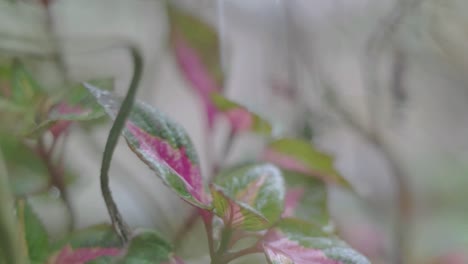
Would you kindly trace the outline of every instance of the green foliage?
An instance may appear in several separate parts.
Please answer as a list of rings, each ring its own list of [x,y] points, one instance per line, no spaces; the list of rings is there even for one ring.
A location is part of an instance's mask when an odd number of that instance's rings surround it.
[[[300,173],[284,170],[283,169],[283,174],[286,181],[287,190],[286,195],[285,210],[283,214],[287,213],[287,217],[293,217],[318,224],[318,225],[325,226],[329,224],[329,216],[327,204],[327,192],[325,183],[318,179]]]
[[[116,263],[135,264],[148,264],[169,263],[172,258],[172,246],[162,238],[157,232],[151,231],[145,231],[136,235],[130,242],[127,249],[125,256],[119,259]]]
[[[8,134],[0,134],[0,149],[4,154],[9,173],[10,181],[14,194],[18,196],[23,196],[32,193],[36,193],[47,189],[49,181],[47,168],[43,162],[34,150],[23,142],[18,138]]]
[[[130,263],[182,264],[182,260],[175,256],[173,247],[154,230],[135,232],[128,229],[119,214],[108,187],[108,174],[114,150],[120,135],[124,137],[131,150],[174,192],[182,199],[195,207],[206,227],[211,264],[224,264],[248,254],[264,252],[269,263],[365,264],[369,261],[325,229],[331,220],[327,210],[326,184],[332,182],[349,188],[349,183],[335,170],[332,157],[315,148],[310,142],[298,139],[286,138],[272,141],[266,146],[263,159],[274,164],[257,161],[251,164],[225,169],[215,164],[213,171],[223,171],[210,184],[210,194],[206,190],[197,154],[191,139],[182,127],[156,108],[134,99],[138,87],[143,61],[137,50],[131,47],[135,65],[134,76],[126,97],[122,98],[109,91],[113,84],[107,80],[73,86],[53,95],[47,93],[18,60],[14,60],[11,66],[0,66],[0,116],[4,124],[0,130],[0,149],[5,155],[15,196],[22,196],[48,189],[57,179],[51,176],[58,168],[60,180],[67,175],[66,170],[52,160],[55,143],[72,123],[95,122],[107,115],[114,121],[104,152],[101,173],[102,190],[113,224],[96,226],[68,234],[65,239],[52,244],[45,229],[29,204],[21,199],[17,204],[18,233],[23,251],[18,255],[27,257],[31,263],[63,264],[70,263]],[[197,90],[204,103],[211,129],[215,115],[223,115],[231,123],[231,140],[241,132],[253,132],[270,139],[272,128],[268,121],[239,104],[228,99],[222,95],[223,76],[221,70],[217,32],[205,23],[169,4],[168,15],[171,23],[170,40],[179,64],[185,76]],[[53,143],[49,149],[43,146],[46,133],[53,134]],[[246,237],[255,243],[245,249],[238,242]],[[2,241],[0,253],[4,254],[7,247]],[[15,240],[8,236],[7,244]],[[242,249],[235,252],[234,245]]]
[[[349,183],[334,169],[333,158],[329,155],[317,149],[309,142],[300,139],[284,138],[282,139],[276,140],[270,143],[265,151],[265,159],[276,164],[282,168],[310,175],[311,176],[316,177],[326,182],[331,182],[343,185],[344,186],[349,187]]]
[[[211,99],[217,109],[227,117],[230,123],[235,132],[250,131],[257,133],[261,135],[268,136],[271,134],[272,128],[269,122],[257,114],[249,110],[245,107],[235,102],[230,100],[218,93],[211,94]]]
[[[29,257],[30,262],[39,264],[44,263],[48,256],[50,248],[48,237],[47,233],[43,225],[29,204],[25,200],[20,200],[17,205],[17,209],[18,221],[20,224],[20,234],[24,234],[23,240],[24,238],[24,254]]]
[[[226,171],[219,176],[219,181],[212,187],[213,199],[216,214],[232,225],[241,227],[247,230],[261,230],[266,228],[277,220],[280,216],[283,210],[285,192],[283,179],[280,170],[269,164],[262,164],[258,165],[249,165]]]

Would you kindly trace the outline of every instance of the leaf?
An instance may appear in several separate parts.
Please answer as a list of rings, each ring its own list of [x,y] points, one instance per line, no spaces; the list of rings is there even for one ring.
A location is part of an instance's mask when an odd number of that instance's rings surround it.
[[[50,108],[46,116],[32,131],[27,134],[29,136],[42,134],[45,130],[49,130],[56,139],[59,136],[75,121],[93,121],[106,115],[101,106],[97,103],[84,86],[80,84],[68,90],[65,95],[61,96],[58,99],[54,98],[55,103]],[[97,80],[92,83],[99,83],[110,89],[113,85],[113,82],[108,80]]]
[[[141,102],[136,102],[126,123],[123,134],[133,152],[156,173],[158,177],[180,197],[191,204],[201,208],[210,208],[207,197],[204,191],[204,187],[201,175],[199,161],[192,142],[182,127],[178,124],[170,120],[167,116],[156,109],[148,105]],[[120,106],[121,99],[113,95],[109,92],[100,90],[86,83],[85,86],[107,113],[110,117],[114,119]]]
[[[171,43],[176,52],[176,56],[182,58],[182,62],[188,62],[183,55],[187,55],[185,53],[179,54],[181,42],[192,51],[190,58],[196,57],[199,64],[205,68],[209,78],[213,80],[213,83],[219,87],[223,82],[223,77],[221,67],[221,63],[219,41],[217,30],[206,23],[173,5],[169,4],[168,7],[168,14],[170,23],[171,37]],[[209,88],[213,91],[219,91],[219,88],[215,87],[196,87],[201,89],[205,89]]]
[[[11,74],[12,99],[15,102],[24,105],[31,104],[37,97],[43,93],[43,89],[40,86],[32,77],[22,64],[17,60],[15,60],[12,67]]]
[[[263,246],[265,254],[269,263],[280,264],[284,263],[305,264],[315,263],[318,264],[371,264],[366,258],[348,246],[343,242],[336,238],[327,236],[319,227],[303,221],[295,219],[284,219],[274,228],[269,230],[265,237]]]
[[[131,240],[124,256],[118,259],[115,263],[136,264],[184,264],[181,260],[173,255],[173,250],[172,246],[163,239],[157,232],[151,231],[143,231],[138,234]]]
[[[223,84],[223,77],[220,63],[218,38],[216,30],[194,17],[184,12],[172,5],[168,3],[168,12],[171,28],[171,46],[174,50],[176,61],[184,77],[196,91],[204,105],[209,128],[212,128],[216,114],[215,108],[210,98],[210,94],[214,92],[220,92]]]
[[[309,142],[303,140],[297,139],[283,138],[270,143],[263,154],[263,159],[273,163],[281,167],[281,168],[305,174],[319,178],[326,182],[331,182],[340,184],[346,187],[350,187],[349,183],[335,170],[333,163],[333,158],[317,149]]]
[[[121,255],[122,251],[119,239],[110,226],[106,225],[100,225],[76,232],[60,243],[62,245],[55,253],[51,255],[46,263],[49,264],[82,264],[95,259],[105,256],[116,256]]]
[[[325,184],[320,180],[304,174],[283,170],[283,174],[286,182],[287,188],[285,203],[285,208],[282,215],[284,217],[292,217],[315,223],[321,226],[329,225],[329,216],[327,204],[327,192]]]
[[[49,180],[47,168],[37,154],[32,149],[27,146],[16,137],[12,135],[0,133],[0,149],[4,154],[9,173],[12,190],[16,196],[22,196],[42,190],[47,188]]]
[[[7,78],[9,82],[7,85],[7,80],[2,80],[0,94],[1,95],[0,102],[2,110],[0,113],[0,118],[2,121],[2,126],[1,128],[12,134],[22,135],[36,125],[36,117],[42,114],[42,108],[46,97],[43,89],[35,81],[26,69],[18,60],[15,59],[10,69],[5,72],[3,77]]]
[[[18,221],[20,224],[20,234],[22,234],[24,241],[23,241],[25,253],[28,256],[31,263],[43,263],[46,259],[48,255],[49,251],[49,241],[47,233],[44,227],[39,219],[29,204],[25,200],[20,200],[17,204],[17,209]]]
[[[271,135],[272,128],[268,121],[267,121],[258,115],[250,111],[246,108],[237,103],[230,100],[217,93],[211,94],[211,98],[217,110],[224,114],[230,122],[231,126],[235,132],[239,132],[250,131],[260,134],[265,135]]]
[[[279,169],[272,165],[268,164],[263,164],[259,165],[248,165],[226,171],[219,176],[217,185],[212,185],[211,189],[213,197],[213,205],[215,208],[215,213],[223,219],[225,223],[229,223],[235,227],[242,227],[243,229],[252,231],[265,229],[278,220],[283,210],[285,191],[284,181]]]

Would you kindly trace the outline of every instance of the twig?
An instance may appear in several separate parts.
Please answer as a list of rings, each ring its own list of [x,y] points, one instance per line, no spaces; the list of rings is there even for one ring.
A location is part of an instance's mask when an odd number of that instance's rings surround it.
[[[391,263],[399,264],[403,264],[407,253],[408,248],[407,247],[408,241],[410,217],[412,209],[412,201],[410,189],[404,173],[392,151],[383,139],[380,134],[368,130],[356,121],[352,117],[338,102],[334,95],[332,95],[330,89],[327,89],[328,97],[330,99],[330,104],[349,127],[358,132],[371,144],[378,149],[379,149],[388,162],[393,172],[396,190],[395,201],[398,211],[395,215],[395,228],[394,232],[395,236],[393,240],[394,244],[394,259]]]
[[[51,155],[49,155],[51,151],[47,150],[44,144],[42,136],[38,140],[37,150],[40,157],[44,163],[46,167],[50,177],[50,184],[58,189],[60,193],[60,196],[66,207],[69,215],[69,221],[68,230],[71,231],[74,226],[75,217],[73,208],[70,201],[67,190],[65,186],[64,179],[63,170],[54,164]]]
[[[362,66],[366,75],[365,86],[367,93],[367,104],[371,130],[377,130],[378,128],[377,122],[378,110],[378,100],[377,100],[379,84],[377,76],[379,57],[382,53],[385,47],[391,43],[391,39],[397,31],[399,26],[407,15],[421,4],[424,0],[399,0],[389,14],[378,25],[372,33],[367,42],[365,47],[364,54],[365,55]]]
[[[113,199],[109,184],[109,176],[108,174],[112,158],[114,152],[127,118],[130,113],[133,106],[140,79],[141,79],[143,63],[142,58],[137,49],[132,47],[131,51],[134,67],[134,74],[129,88],[109,133],[106,143],[102,160],[100,177],[101,189],[103,197],[111,219],[114,228],[123,243],[127,242],[129,238],[130,232],[128,225],[124,221]]]
[[[205,230],[207,235],[208,244],[210,257],[212,259],[214,259],[215,255],[214,241],[213,238],[213,230],[212,219],[214,218],[212,218],[208,221],[204,221]]]
[[[378,130],[377,119],[378,102],[376,92],[379,86],[377,70],[379,60],[379,56],[389,41],[394,35],[404,18],[414,9],[420,6],[423,0],[401,0],[396,3],[394,8],[386,19],[379,25],[371,36],[366,47],[366,56],[363,67],[367,75],[366,87],[367,89],[367,102],[368,112],[370,116],[370,129],[374,136],[368,137],[375,146],[379,147],[386,158],[393,171],[394,179],[396,190],[396,203],[398,211],[395,217],[395,221],[393,245],[394,250],[393,257],[393,263],[398,264],[403,264],[408,253],[408,241],[409,229],[412,207],[412,202],[410,189],[404,173],[398,163],[396,158],[382,139]],[[407,61],[401,50],[395,50],[395,59],[393,67],[392,85],[391,89],[395,95],[401,95],[404,88],[404,75]],[[358,131],[363,132],[364,129],[354,126]]]
[[[260,248],[259,243],[256,243],[256,244],[250,247],[234,252],[230,252],[224,255],[224,256],[222,259],[221,263],[228,263],[233,260],[247,255],[257,253],[261,253],[262,251],[261,246]]]
[[[59,39],[56,33],[56,27],[53,14],[50,8],[49,1],[43,1],[43,4],[45,7],[47,18],[47,28],[49,32],[53,47],[54,53],[53,58],[56,62],[66,85],[67,81],[68,83],[68,71],[64,56],[63,55],[63,50],[60,44]]]

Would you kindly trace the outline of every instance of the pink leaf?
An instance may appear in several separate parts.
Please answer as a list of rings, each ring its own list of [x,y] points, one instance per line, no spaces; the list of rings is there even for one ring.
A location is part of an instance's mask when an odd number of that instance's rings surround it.
[[[366,258],[351,248],[344,242],[325,232],[323,232],[321,227],[298,219],[288,218],[284,218],[273,228],[268,231],[263,240],[263,248],[266,256],[270,263],[279,264],[288,264],[290,263],[299,264],[371,264]]]
[[[157,137],[147,133],[131,122],[129,121],[126,126],[127,130],[137,139],[140,146],[140,150],[160,162],[164,162],[171,168],[181,176],[186,183],[189,191],[192,195],[201,201],[206,202],[206,198],[204,195],[204,188],[200,171],[199,166],[193,163],[188,156],[185,147],[181,147],[180,149],[175,149],[167,142]]]
[[[209,127],[212,129],[217,111],[211,100],[210,95],[212,93],[221,91],[215,82],[214,78],[212,78],[196,51],[189,46],[182,36],[177,35],[174,42],[176,59],[185,77],[197,92],[201,99],[204,105],[207,116]]]
[[[121,249],[115,248],[98,248],[100,247],[92,248],[82,248],[74,249],[69,245],[67,245],[59,252],[50,259],[48,260],[47,264],[83,264],[99,257],[106,256],[116,256],[121,253]]]
[[[272,231],[267,234],[265,240],[264,247],[265,253],[267,257],[271,263],[311,264],[340,264],[342,262],[330,259],[320,250],[313,249],[309,248],[305,248],[298,243],[290,240],[282,235],[276,231]]]
[[[57,104],[52,110],[56,111],[57,113],[62,115],[69,114],[78,114],[84,111],[83,110],[82,108],[78,106],[71,106],[67,104],[62,102],[62,103]],[[54,138],[58,138],[61,134],[67,130],[70,125],[71,125],[72,121],[68,120],[60,120],[62,121],[57,121],[53,126],[49,128],[49,130],[52,134]]]
[[[286,155],[283,154],[271,149],[266,149],[263,155],[263,160],[271,162],[281,167],[281,168],[306,174],[310,174],[311,172],[309,168],[302,162],[293,157]]]
[[[234,108],[229,110],[225,113],[231,124],[232,128],[235,132],[240,132],[249,131],[252,126],[254,122],[252,115],[252,114],[245,109],[243,108]]]
[[[304,194],[304,189],[302,188],[290,188],[287,192],[285,198],[285,207],[283,212],[282,217],[290,217],[294,215],[294,212],[298,206],[300,201]]]

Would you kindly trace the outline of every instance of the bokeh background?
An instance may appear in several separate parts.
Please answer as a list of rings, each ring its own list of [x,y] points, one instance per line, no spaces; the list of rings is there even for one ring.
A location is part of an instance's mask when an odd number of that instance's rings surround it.
[[[221,46],[219,56],[225,78],[225,94],[231,99],[242,103],[271,121],[277,134],[299,134],[307,126],[315,144],[335,157],[337,169],[355,186],[358,196],[330,186],[329,204],[336,226],[348,242],[377,263],[392,263],[396,236],[403,231],[407,247],[408,263],[468,264],[468,211],[466,187],[468,183],[468,51],[466,44],[468,40],[468,1],[459,0],[171,0],[177,5],[217,30]],[[186,128],[200,154],[203,170],[209,168],[220,153],[228,127],[222,120],[215,123],[215,136],[206,138],[203,106],[178,69],[173,55],[167,47],[169,24],[164,0],[51,0],[49,11],[45,12],[40,1],[0,1],[0,56],[22,55],[35,77],[52,90],[59,89],[65,79],[76,82],[92,79],[114,77],[116,91],[125,93],[131,79],[132,65],[126,47],[130,44],[140,47],[145,60],[143,78],[138,97],[164,111]],[[181,227],[190,211],[120,142],[111,169],[111,186],[124,218],[134,227],[157,227],[166,237],[172,237]],[[69,135],[64,154],[66,165],[76,176],[69,188],[69,195],[76,214],[76,227],[80,228],[109,220],[99,187],[99,165],[110,122],[89,130],[76,126]],[[63,204],[51,193],[31,199],[52,236],[60,236],[66,229],[66,213]],[[235,141],[226,163],[233,163],[250,156],[257,156],[262,142],[253,135],[244,135]],[[195,263],[207,263],[203,232],[195,227],[180,251]],[[64,60],[27,58],[25,54],[38,57],[58,52]],[[405,208],[401,230],[396,230],[395,219],[402,215],[401,208]],[[261,263],[256,260],[245,260],[246,263]]]

